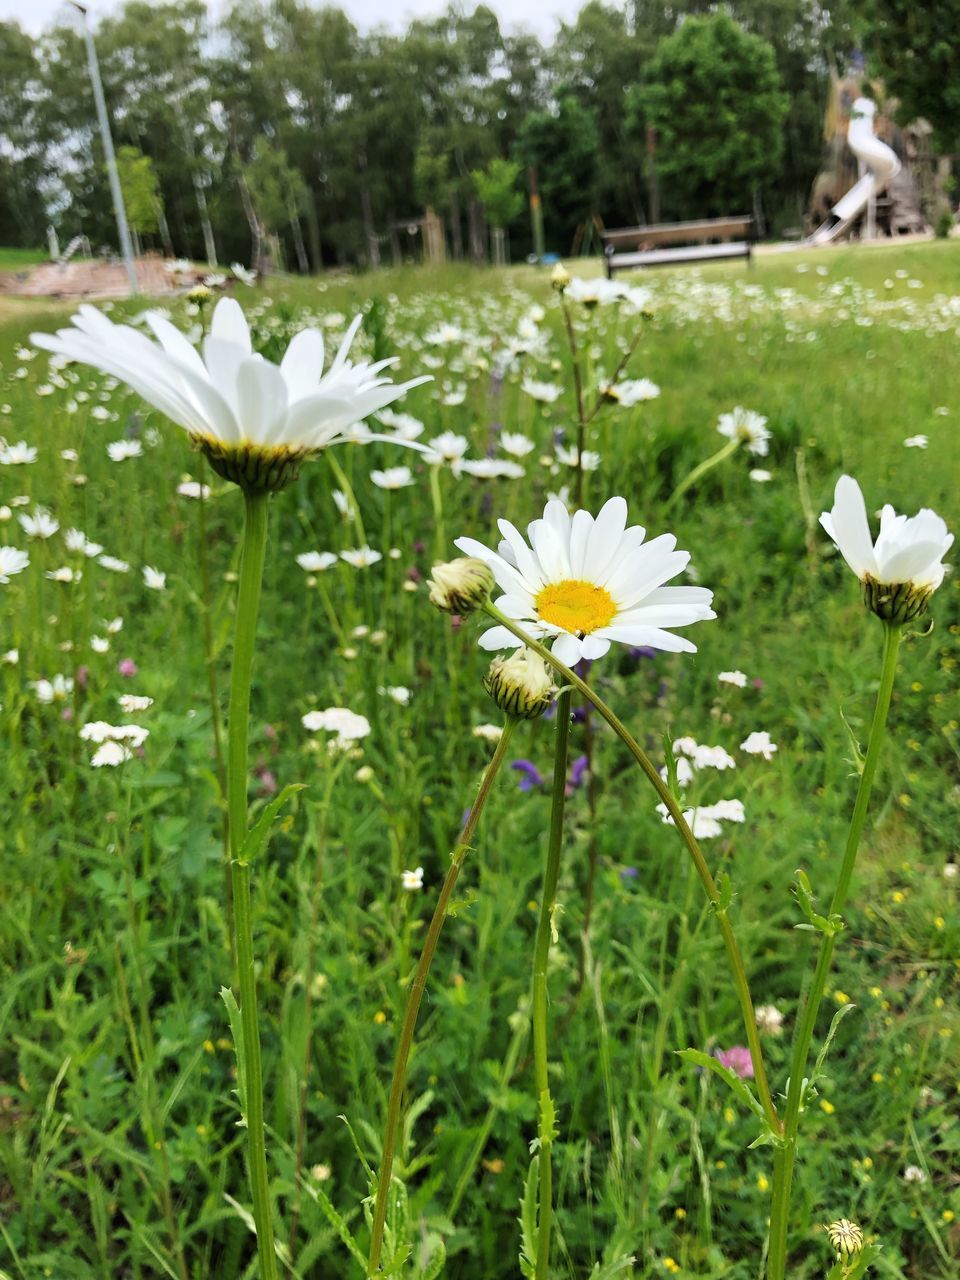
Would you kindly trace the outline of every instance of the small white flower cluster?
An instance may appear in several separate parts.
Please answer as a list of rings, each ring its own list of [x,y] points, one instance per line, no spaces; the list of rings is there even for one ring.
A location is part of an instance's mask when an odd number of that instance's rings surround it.
[[[329,741],[329,747],[332,752],[348,750],[359,740],[369,735],[371,728],[368,718],[341,707],[329,707],[322,711],[316,710],[305,713],[301,718],[302,725],[310,733],[324,732],[334,735]]]
[[[90,761],[92,767],[116,767],[131,759],[134,751],[143,745],[149,735],[149,730],[142,726],[133,724],[113,725],[103,721],[92,721],[83,725],[79,731],[80,740],[98,745],[97,749]],[[148,705],[153,700],[145,699]]]

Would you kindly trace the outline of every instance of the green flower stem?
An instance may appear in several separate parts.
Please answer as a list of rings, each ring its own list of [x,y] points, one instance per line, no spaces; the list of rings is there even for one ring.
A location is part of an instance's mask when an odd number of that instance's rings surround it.
[[[579,352],[571,314],[565,296],[561,293],[561,303],[571,355],[577,410],[577,440],[578,458],[575,479],[575,506],[581,507],[583,499],[583,485],[584,475],[582,461],[586,432],[587,418],[585,409]]]
[[[712,903],[720,904],[721,896],[709,868],[676,800],[649,758],[610,707],[582,680],[569,668],[555,658],[552,653],[488,601],[483,607],[484,612],[515,635],[560,673],[564,680],[583,693],[624,743],[668,810],[691,857],[705,893]],[[778,1135],[782,1132],[782,1125],[770,1092],[757,1028],[754,1008],[739,947],[725,910],[718,909],[717,914],[737,993],[760,1101],[771,1130]]]
[[[837,937],[837,933],[825,933],[822,938],[815,972],[793,1047],[784,1121],[784,1145],[775,1155],[771,1212],[768,1280],[784,1280],[788,1242],[789,1208],[793,1171],[797,1151],[799,1122],[803,1100],[804,1075],[817,1018],[832,960]],[[842,912],[849,891],[879,759],[893,689],[902,630],[897,624],[885,623],[881,674],[869,739],[838,880],[829,911],[831,916]]]
[[[739,438],[735,437],[716,452],[699,464],[683,479],[670,496],[666,505],[668,509],[695,483],[716,466],[734,453],[739,447],[741,443]]]
[[[423,994],[435,952],[458,877],[495,779],[506,754],[516,721],[508,716],[494,754],[488,765],[456,846],[431,920],[417,967],[409,987],[400,1036],[397,1046],[390,1089],[367,1270],[368,1276],[376,1275],[380,1261],[395,1151],[410,1054]]]
[[[535,1079],[539,1125],[539,1206],[536,1266],[536,1280],[546,1280],[549,1265],[552,1221],[552,1146],[554,1127],[554,1110],[549,1088],[548,1069],[548,993],[547,970],[554,920],[559,873],[565,800],[567,753],[571,712],[572,688],[564,688],[556,700],[556,732],[549,841],[535,944],[532,1003],[532,1023]]]
[[[228,805],[236,953],[241,1015],[246,1088],[246,1120],[248,1136],[248,1161],[261,1280],[278,1280],[265,1150],[263,1088],[253,951],[249,863],[241,857],[248,828],[247,792],[248,786],[248,730],[251,676],[267,536],[267,494],[245,493],[245,516],[232,664],[228,740]]]

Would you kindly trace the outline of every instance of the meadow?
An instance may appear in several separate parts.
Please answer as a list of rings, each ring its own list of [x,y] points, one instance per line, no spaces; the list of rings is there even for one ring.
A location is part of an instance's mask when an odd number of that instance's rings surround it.
[[[21,1280],[119,1277],[224,1280],[256,1275],[231,1031],[219,991],[233,980],[224,886],[223,732],[243,501],[176,429],[124,387],[81,366],[52,367],[28,335],[64,324],[70,310],[5,299],[0,317],[0,542],[29,551],[30,566],[4,584],[0,669],[5,785],[0,794],[0,1274]],[[562,314],[546,273],[449,268],[234,286],[262,352],[277,360],[292,333],[313,323],[335,343],[361,310],[360,350],[399,357],[396,380],[434,374],[392,408],[425,424],[422,439],[463,435],[470,458],[511,460],[515,474],[474,474],[384,442],[330,449],[273,499],[252,699],[251,796],[262,803],[301,782],[252,878],[272,1191],[293,1277],[360,1277],[369,1234],[362,1207],[377,1166],[393,1052],[409,979],[449,856],[492,750],[479,623],[433,610],[424,583],[462,534],[496,546],[498,516],[524,527],[573,482],[574,392]],[[818,522],[843,471],[861,481],[869,509],[933,507],[956,529],[960,486],[960,252],[941,243],[759,257],[753,265],[643,276],[644,303],[573,307],[588,387],[597,387],[639,335],[624,375],[660,388],[632,406],[605,402],[589,425],[585,507],[619,493],[652,536],[670,530],[693,557],[687,579],[713,588],[717,618],[691,629],[696,655],[612,649],[590,676],[660,766],[666,737],[723,747],[733,766],[697,772],[696,804],[740,799],[746,816],[703,844],[714,871],[731,875],[734,919],[756,1003],[782,1012],[762,1033],[775,1093],[785,1090],[791,1034],[815,949],[790,890],[798,866],[824,899],[832,889],[877,686],[882,629]],[[583,720],[572,726],[566,829],[550,975],[557,1279],[626,1275],[748,1280],[763,1274],[772,1162],[751,1114],[719,1080],[677,1058],[678,1049],[731,1050],[744,1035],[716,924],[674,831],[615,736],[593,721],[589,773]],[[790,1278],[825,1277],[835,1260],[824,1227],[845,1216],[880,1246],[875,1275],[945,1280],[960,1274],[957,867],[960,580],[954,572],[904,640],[882,762],[816,1045],[837,1008],[856,1006],[840,1023],[805,1122],[791,1227]],[[442,1240],[449,1278],[493,1280],[519,1275],[521,1199],[538,1122],[531,1079],[530,966],[550,814],[550,718],[519,726],[473,842],[430,976],[414,1050],[396,1171],[407,1189],[394,1208],[413,1251],[397,1275],[431,1277]],[[717,418],[739,405],[764,415],[772,438],[765,458],[737,450],[671,502],[673,490],[722,445]],[[117,720],[123,695],[153,699],[134,719],[150,731],[122,767],[97,767],[82,725]],[[301,717],[334,706],[367,717],[371,733],[335,754]],[[163,309],[198,338],[211,305],[182,298]],[[411,484],[382,488],[372,470],[409,465]],[[47,538],[22,527],[39,507],[60,524]],[[767,759],[739,745],[764,730],[778,749]],[[508,456],[502,433],[523,434],[534,447]],[[143,312],[138,301],[105,306],[114,320]],[[560,389],[549,403],[524,389],[524,381]]]

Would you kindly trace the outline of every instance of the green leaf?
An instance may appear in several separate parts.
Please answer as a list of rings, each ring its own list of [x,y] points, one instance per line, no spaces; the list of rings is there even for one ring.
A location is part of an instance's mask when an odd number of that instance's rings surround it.
[[[858,1007],[852,1003],[840,1007],[834,1015],[826,1038],[817,1057],[813,1071],[806,1085],[807,1092],[814,1087],[821,1074],[823,1065],[832,1042],[839,1026],[844,1017]]]
[[[801,868],[796,871],[796,881],[793,887],[794,895],[801,910],[809,923],[795,926],[795,928],[811,931],[818,931],[828,936],[833,936],[842,931],[845,926],[842,917],[835,913],[826,918],[815,910],[815,900],[809,878]]]
[[[436,1280],[442,1271],[446,1261],[446,1251],[442,1238],[436,1236],[436,1250],[431,1256],[422,1273],[422,1280]]]
[[[722,1064],[718,1059],[703,1051],[691,1048],[678,1051],[678,1055],[683,1061],[710,1071],[724,1080],[738,1098],[747,1105],[766,1126],[766,1119],[761,1104],[743,1080],[731,1069]]]
[[[672,795],[679,803],[680,797],[676,757],[672,745],[671,735],[665,732],[662,737],[667,773],[667,785]]]
[[[367,1266],[367,1257],[358,1246],[346,1221],[335,1207],[318,1182],[309,1177],[304,1179],[303,1185],[308,1194],[317,1204],[345,1246],[362,1267],[365,1275]]]
[[[236,1093],[240,1102],[241,1120],[237,1123],[241,1127],[246,1127],[246,1058],[244,1050],[244,1036],[241,1013],[233,992],[224,986],[219,993],[226,1007],[235,1051],[237,1070],[237,1086]]]
[[[304,789],[304,784],[293,783],[287,785],[263,808],[254,824],[248,831],[244,839],[238,860],[242,864],[250,864],[261,853],[269,837],[272,826],[281,808],[293,794]]]
[[[718,915],[725,915],[732,901],[733,895],[732,883],[729,874],[725,871],[721,871],[717,878],[719,897],[710,904],[713,911]]]
[[[525,1182],[519,1221],[521,1232],[521,1250],[519,1260],[521,1271],[526,1280],[535,1280],[537,1251],[537,1227],[539,1171],[539,1156],[533,1156]]]

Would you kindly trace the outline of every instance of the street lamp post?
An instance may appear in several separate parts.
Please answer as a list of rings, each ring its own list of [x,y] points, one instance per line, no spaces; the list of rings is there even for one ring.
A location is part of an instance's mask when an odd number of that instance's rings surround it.
[[[93,37],[87,19],[87,8],[76,0],[68,0],[82,15],[83,33],[87,51],[89,72],[92,85],[116,220],[121,250],[132,294],[139,292],[131,239],[127,222],[106,106]]]

